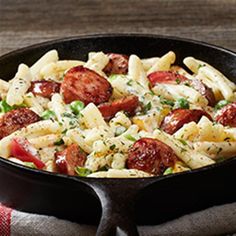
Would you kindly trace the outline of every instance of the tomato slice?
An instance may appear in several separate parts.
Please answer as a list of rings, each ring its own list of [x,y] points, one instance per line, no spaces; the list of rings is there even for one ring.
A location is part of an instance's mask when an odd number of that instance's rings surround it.
[[[27,162],[33,162],[38,169],[42,169],[45,165],[39,158],[37,152],[37,151],[25,138],[17,137],[12,140],[10,147],[11,151],[11,155],[17,158],[22,161]]]

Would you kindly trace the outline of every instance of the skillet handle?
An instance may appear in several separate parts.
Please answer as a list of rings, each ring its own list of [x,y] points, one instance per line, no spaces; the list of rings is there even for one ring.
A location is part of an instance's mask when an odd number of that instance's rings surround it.
[[[100,200],[102,205],[102,216],[98,228],[96,235],[97,236],[137,236],[139,235],[135,224],[134,217],[134,200],[137,190],[128,188],[121,188],[115,184],[107,185],[93,186],[93,188]]]

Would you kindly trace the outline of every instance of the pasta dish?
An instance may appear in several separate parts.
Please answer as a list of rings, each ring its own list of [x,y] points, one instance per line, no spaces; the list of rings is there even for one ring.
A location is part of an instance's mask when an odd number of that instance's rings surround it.
[[[0,156],[16,163],[32,168],[76,176],[89,177],[116,177],[121,178],[158,176],[187,171],[216,163],[236,156],[236,86],[233,82],[214,67],[205,62],[190,56],[183,60],[183,68],[175,64],[176,57],[175,53],[171,51],[162,56],[142,59],[135,55],[126,55],[115,53],[89,52],[87,61],[73,60],[60,60],[56,50],[50,50],[31,66],[20,64],[14,78],[7,82],[3,77],[0,81]]]

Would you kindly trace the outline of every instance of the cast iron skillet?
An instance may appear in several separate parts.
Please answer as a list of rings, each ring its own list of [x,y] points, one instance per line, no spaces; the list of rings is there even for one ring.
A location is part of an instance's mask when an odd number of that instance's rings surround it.
[[[73,177],[27,168],[0,158],[0,202],[12,207],[23,211],[51,215],[81,223],[94,224],[100,223],[96,235],[138,235],[136,224],[156,224],[170,220],[185,214],[203,209],[214,205],[232,202],[236,200],[236,190],[235,186],[236,176],[236,158],[207,167],[188,172],[162,177],[131,179],[104,179]],[[117,52],[127,54],[136,54],[143,58],[162,55],[170,50],[176,51],[177,59],[177,64],[181,65],[184,57],[193,56],[209,63],[217,68],[236,83],[236,54],[228,50],[207,44],[190,40],[152,35],[94,35],[62,39],[41,44],[15,51],[0,58],[0,78],[7,80],[13,77],[19,64],[23,62],[29,66],[50,49],[57,49],[61,59],[77,59],[86,60],[87,53],[91,51]]]

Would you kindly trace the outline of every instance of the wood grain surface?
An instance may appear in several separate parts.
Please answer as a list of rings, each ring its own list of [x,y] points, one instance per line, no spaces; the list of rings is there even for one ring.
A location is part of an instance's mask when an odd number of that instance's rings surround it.
[[[42,0],[38,1],[34,0],[0,0],[0,55],[15,49],[44,41],[62,37],[74,36],[82,34],[105,33],[123,33],[127,32],[136,33],[149,33],[176,36],[195,39],[208,42],[222,46],[236,51],[236,0],[113,0]]]

